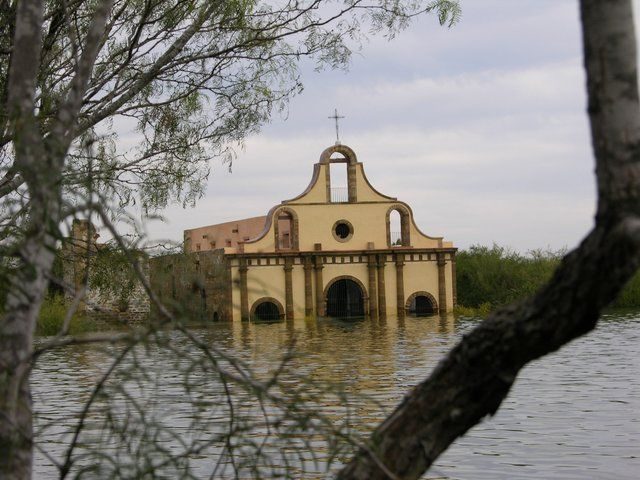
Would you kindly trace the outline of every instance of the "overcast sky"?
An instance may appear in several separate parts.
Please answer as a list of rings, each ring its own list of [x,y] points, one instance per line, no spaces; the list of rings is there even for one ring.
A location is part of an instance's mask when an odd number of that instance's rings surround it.
[[[266,214],[270,207],[305,190],[321,151],[335,142],[335,126],[328,118],[336,107],[346,118],[341,121],[341,141],[355,150],[374,188],[411,204],[417,224],[426,234],[445,237],[459,247],[495,242],[522,251],[538,248],[574,247],[591,226],[595,203],[593,164],[585,107],[586,101],[580,44],[579,14],[576,0],[462,0],[463,20],[451,29],[440,27],[433,16],[423,18],[391,42],[375,38],[353,57],[349,72],[314,72],[310,67],[303,70],[304,93],[292,100],[286,117],[278,115],[258,134],[248,139],[229,173],[226,166],[214,162],[206,196],[193,209],[171,208],[163,212],[168,223],[153,222],[148,228],[151,237],[181,240],[184,229]]]

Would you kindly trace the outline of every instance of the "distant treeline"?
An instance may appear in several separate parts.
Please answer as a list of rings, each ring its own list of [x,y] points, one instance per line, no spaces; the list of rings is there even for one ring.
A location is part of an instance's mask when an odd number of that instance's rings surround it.
[[[457,298],[460,312],[473,309],[477,313],[487,313],[494,308],[533,294],[548,280],[559,263],[566,251],[535,250],[522,255],[508,248],[495,245],[491,247],[475,245],[466,250],[459,251],[456,257],[457,275]],[[638,272],[626,287],[612,306],[617,307],[640,307],[640,272]]]

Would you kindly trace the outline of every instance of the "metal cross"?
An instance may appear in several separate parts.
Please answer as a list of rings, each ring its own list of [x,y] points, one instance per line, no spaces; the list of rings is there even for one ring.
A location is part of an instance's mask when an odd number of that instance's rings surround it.
[[[335,115],[327,117],[330,119],[334,119],[336,124],[336,145],[340,145],[339,132],[339,119],[346,118],[343,116],[339,116],[336,108],[334,114]]]

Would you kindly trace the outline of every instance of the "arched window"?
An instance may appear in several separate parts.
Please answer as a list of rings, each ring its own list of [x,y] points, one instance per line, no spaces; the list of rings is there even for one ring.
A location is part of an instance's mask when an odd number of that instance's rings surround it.
[[[390,237],[390,246],[393,247],[402,245],[401,224],[401,217],[400,213],[396,210],[392,210],[390,213],[389,231]]]
[[[332,163],[329,164],[330,176],[331,203],[348,203],[349,199],[348,190],[348,168],[346,163]]]
[[[283,212],[279,214],[277,219],[278,225],[278,249],[283,250],[292,249],[292,240],[291,236],[293,228],[293,219],[291,213]]]
[[[406,247],[411,246],[410,231],[410,223],[411,219],[409,211],[404,205],[393,205],[387,212],[386,218],[387,238],[387,243],[388,247]]]
[[[299,250],[298,231],[298,221],[297,216],[294,210],[289,208],[281,208],[276,211],[274,215],[274,241],[276,251],[291,250]]]

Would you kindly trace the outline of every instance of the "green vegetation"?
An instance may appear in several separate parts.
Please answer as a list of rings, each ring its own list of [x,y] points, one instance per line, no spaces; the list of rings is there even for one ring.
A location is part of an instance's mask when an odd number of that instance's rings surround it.
[[[487,315],[493,308],[506,304],[533,294],[549,279],[565,253],[564,251],[536,250],[523,255],[505,247],[494,245],[490,247],[475,245],[457,254],[457,294],[458,306],[455,311],[462,315]],[[640,272],[634,276],[613,305],[615,307],[640,307]]]
[[[640,307],[640,270],[632,278],[620,294],[614,304],[615,307],[626,308],[635,308]]]
[[[48,336],[58,334],[62,328],[65,316],[68,310],[68,304],[66,304],[63,296],[59,295],[45,297],[36,326],[36,334],[42,336]],[[69,335],[98,330],[95,321],[83,315],[75,314],[72,318],[69,327]]]

